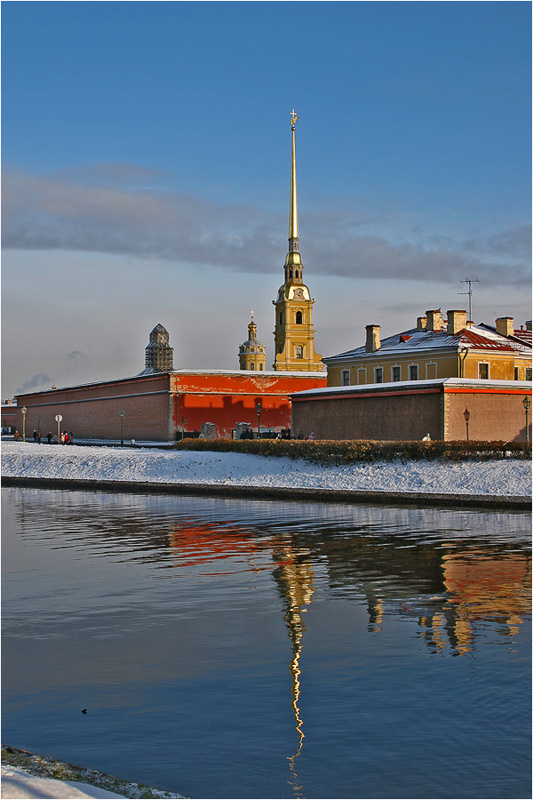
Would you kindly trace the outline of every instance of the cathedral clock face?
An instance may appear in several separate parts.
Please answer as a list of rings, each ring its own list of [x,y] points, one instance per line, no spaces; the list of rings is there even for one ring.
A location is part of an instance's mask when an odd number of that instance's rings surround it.
[[[299,289],[295,291],[295,296],[299,298],[302,298],[303,296],[303,291],[300,289]]]

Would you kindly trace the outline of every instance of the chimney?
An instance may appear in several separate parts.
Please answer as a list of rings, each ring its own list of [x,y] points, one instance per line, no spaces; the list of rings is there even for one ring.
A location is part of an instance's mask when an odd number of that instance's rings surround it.
[[[464,310],[447,310],[447,331],[448,335],[455,335],[467,327],[467,312]]]
[[[514,321],[513,317],[501,317],[497,318],[495,324],[497,333],[503,336],[512,336],[514,333]]]
[[[427,324],[427,318],[428,317],[424,316],[422,317],[418,317],[417,320],[417,330],[419,331],[426,330]]]
[[[427,330],[432,331],[438,331],[442,329],[443,325],[443,321],[441,317],[441,313],[440,309],[436,310],[430,310],[426,311],[427,321]]]
[[[374,352],[380,349],[380,325],[366,325],[366,352],[369,353]]]
[[[532,321],[530,320],[528,321],[526,321],[525,326],[526,324],[526,329],[527,331],[531,331],[532,329]]]

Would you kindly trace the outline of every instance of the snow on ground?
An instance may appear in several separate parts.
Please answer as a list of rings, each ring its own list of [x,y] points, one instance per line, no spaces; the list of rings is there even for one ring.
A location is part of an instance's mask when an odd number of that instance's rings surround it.
[[[363,463],[339,466],[322,466],[283,457],[266,457],[247,454],[72,445],[68,446],[2,441],[2,476],[74,479],[92,481],[110,480],[117,481],[295,488],[359,491],[406,492],[511,496],[531,496],[531,464],[528,460],[508,459],[501,461],[406,461]]]
[[[113,793],[88,784],[75,782],[63,781],[31,775],[19,768],[6,765],[2,765],[1,797],[8,800],[18,800],[22,798],[52,798],[56,800],[76,800],[80,798],[123,798],[126,796]]]

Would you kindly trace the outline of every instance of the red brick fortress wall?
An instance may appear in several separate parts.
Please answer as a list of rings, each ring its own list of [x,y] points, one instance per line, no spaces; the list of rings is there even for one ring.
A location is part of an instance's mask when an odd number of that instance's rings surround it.
[[[526,396],[531,400],[531,390],[524,389],[480,389],[455,387],[445,388],[444,413],[445,439],[450,440],[466,440],[466,422],[464,414],[465,410],[469,411],[468,432],[470,441],[526,441],[526,416],[523,401]],[[529,441],[531,441],[531,407],[528,413]]]
[[[428,432],[433,440],[467,440],[467,430],[464,412],[469,411],[468,438],[473,441],[526,441],[526,413],[523,403],[525,396],[531,398],[531,383],[525,382],[454,379],[433,380],[413,387],[413,382],[372,385],[366,387],[332,388],[325,391],[306,392],[292,396],[292,435],[308,437],[312,431],[317,439],[349,440],[366,439],[396,441],[421,440]],[[531,407],[528,412],[529,441],[531,441]]]
[[[169,376],[165,374],[152,376],[146,376],[118,381],[93,384],[18,396],[17,401],[17,425],[20,435],[23,428],[21,408],[26,406],[26,439],[33,439],[33,430],[38,428],[38,415],[40,415],[40,431],[44,438],[50,432],[57,437],[58,424],[55,420],[56,415],[61,415],[60,430],[72,433],[74,438],[121,439],[121,418],[119,412],[124,410],[123,425],[124,439],[167,440],[169,425]]]
[[[391,392],[369,393],[362,395],[351,395],[334,394],[328,397],[300,398],[293,396],[292,421],[293,435],[298,436],[302,434],[306,438],[313,432],[316,439],[348,440],[365,439],[391,441],[400,440],[421,440],[428,432],[433,440],[441,439],[441,401],[442,395],[439,389],[434,389],[424,392],[400,393]]]
[[[270,429],[278,430],[291,428],[291,394],[302,390],[326,386],[326,375],[315,374],[310,376],[279,373],[239,373],[179,371],[171,375],[171,391],[174,397],[173,420],[175,430],[182,430],[182,416],[188,421],[183,424],[185,435],[190,431],[199,430],[204,422],[214,423],[217,438],[230,438],[237,422],[248,422],[256,431],[258,422],[256,407],[259,400],[262,407],[260,418],[261,430]]]

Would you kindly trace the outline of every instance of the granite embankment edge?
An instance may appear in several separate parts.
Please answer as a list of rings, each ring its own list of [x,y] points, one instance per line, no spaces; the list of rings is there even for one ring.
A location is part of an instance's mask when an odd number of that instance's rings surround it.
[[[133,481],[67,479],[63,478],[40,478],[13,476],[2,476],[2,486],[23,486],[38,488],[123,492],[215,496],[255,499],[275,499],[287,501],[300,501],[338,503],[451,507],[455,508],[473,507],[497,510],[508,509],[532,512],[532,498],[525,496],[512,496],[399,492],[352,490],[337,490],[318,488],[258,487],[238,484],[141,482]]]

